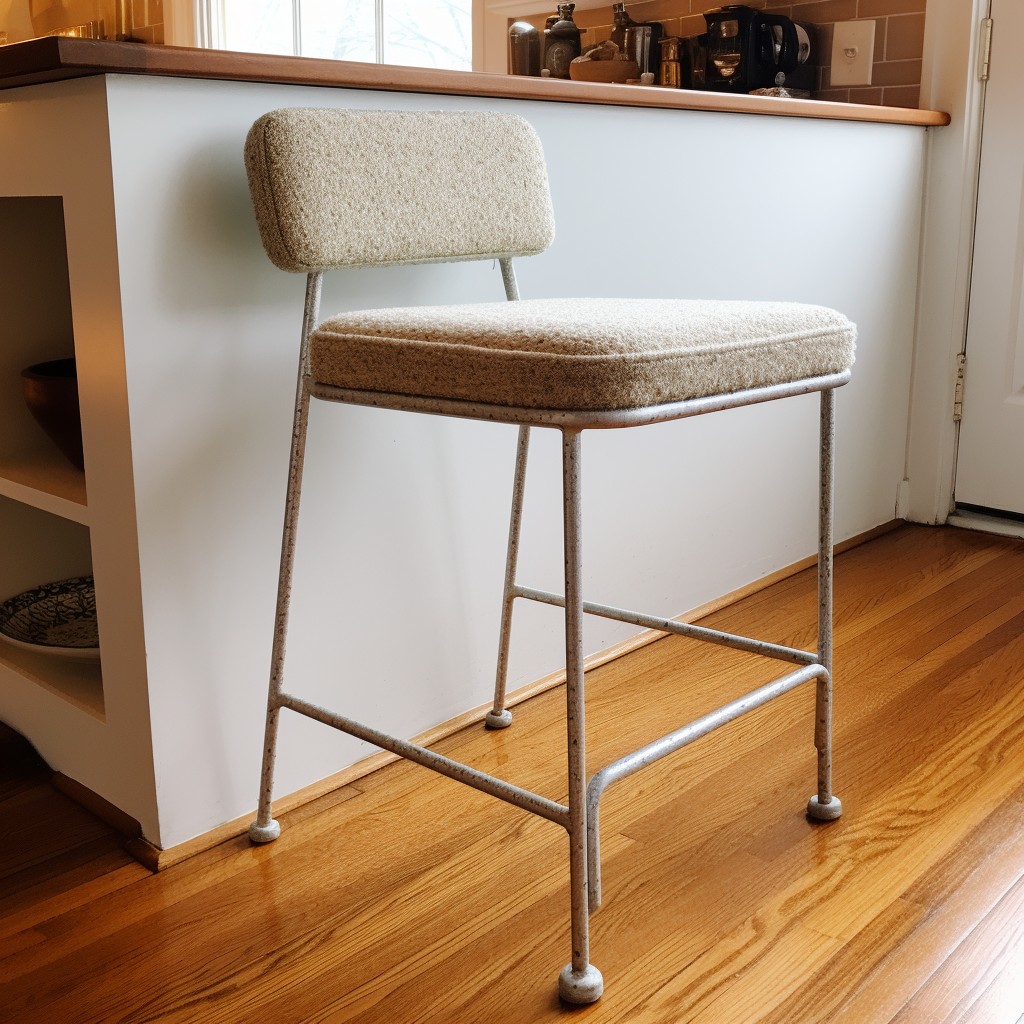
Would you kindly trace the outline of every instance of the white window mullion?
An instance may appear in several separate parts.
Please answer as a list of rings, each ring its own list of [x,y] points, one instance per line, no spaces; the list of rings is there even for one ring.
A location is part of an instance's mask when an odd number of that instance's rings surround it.
[[[292,0],[292,36],[293,54],[299,57],[302,53],[301,11],[301,0]]]
[[[225,33],[225,16],[223,0],[194,0],[193,7],[193,12],[195,31],[195,45],[212,49],[224,49],[226,44]]]
[[[384,0],[375,0],[375,46],[376,62],[380,64],[384,64]]]

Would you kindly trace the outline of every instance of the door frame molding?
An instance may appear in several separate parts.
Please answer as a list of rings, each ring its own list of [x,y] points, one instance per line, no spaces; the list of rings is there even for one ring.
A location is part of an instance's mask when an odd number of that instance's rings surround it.
[[[947,128],[929,129],[924,184],[920,261],[911,390],[902,506],[896,513],[916,522],[944,523],[952,511],[958,428],[952,417],[958,355],[965,350],[980,169],[985,83],[979,80],[981,22],[990,15],[991,0],[949,4],[932,1],[927,9],[920,106],[948,111],[953,119]]]

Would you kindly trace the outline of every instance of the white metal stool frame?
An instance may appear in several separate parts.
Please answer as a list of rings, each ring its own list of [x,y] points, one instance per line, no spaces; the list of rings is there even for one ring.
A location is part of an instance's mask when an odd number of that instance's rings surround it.
[[[272,842],[281,832],[272,815],[273,777],[280,709],[287,709],[343,731],[563,826],[569,834],[572,959],[559,975],[559,993],[567,1002],[590,1003],[604,991],[602,974],[589,960],[589,913],[600,905],[599,802],[606,787],[811,679],[816,681],[817,791],[807,803],[810,818],[829,822],[842,815],[841,801],[832,793],[832,593],[834,450],[834,389],[848,382],[850,371],[651,407],[587,412],[522,408],[346,389],[314,382],[309,370],[309,339],[319,315],[322,272],[310,272],[307,278],[267,713],[259,808],[248,835],[256,843]],[[564,608],[565,623],[568,781],[568,803],[563,805],[420,746],[359,723],[283,690],[283,671],[296,532],[310,397],[341,403],[515,424],[519,426],[494,702],[485,722],[491,728],[507,728],[513,717],[504,704],[513,601],[523,598]],[[582,555],[580,483],[582,430],[646,425],[808,393],[820,391],[820,449],[818,563],[818,649],[812,653],[660,617],[584,602],[581,591]],[[585,612],[752,653],[800,666],[777,679],[610,764],[586,781],[582,620]],[[515,581],[530,427],[558,428],[562,433],[565,596],[522,587]],[[508,301],[519,298],[510,256],[499,259]]]

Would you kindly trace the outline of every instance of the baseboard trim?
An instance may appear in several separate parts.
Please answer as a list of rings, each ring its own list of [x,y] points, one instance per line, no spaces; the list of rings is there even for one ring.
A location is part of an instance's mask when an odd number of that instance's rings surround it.
[[[1002,536],[1017,538],[1024,538],[1024,522],[1017,520],[966,510],[959,509],[949,515],[945,523],[949,526]]]
[[[126,847],[135,858],[156,873],[244,834],[253,818],[251,812],[185,842],[166,849],[157,848],[138,835]],[[358,762],[330,776],[275,801],[273,814],[278,817],[343,789],[400,758],[393,753],[382,751]],[[679,621],[694,622],[742,600],[815,565],[817,556],[809,556],[676,617]],[[428,747],[462,729],[482,722],[492,703],[487,702],[413,737],[413,742]],[[585,659],[585,669],[590,670],[607,664],[663,638],[666,634],[649,629]],[[514,706],[565,683],[564,669],[517,689],[508,696],[507,705]],[[875,539],[903,525],[903,520],[895,519],[835,545],[835,552],[839,554]]]

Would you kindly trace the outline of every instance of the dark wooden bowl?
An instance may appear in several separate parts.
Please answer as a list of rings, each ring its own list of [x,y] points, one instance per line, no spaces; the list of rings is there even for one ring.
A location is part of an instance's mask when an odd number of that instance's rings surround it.
[[[84,463],[76,365],[74,358],[56,360],[33,365],[22,371],[22,390],[28,409],[45,432],[70,462],[80,470],[84,470]]]

